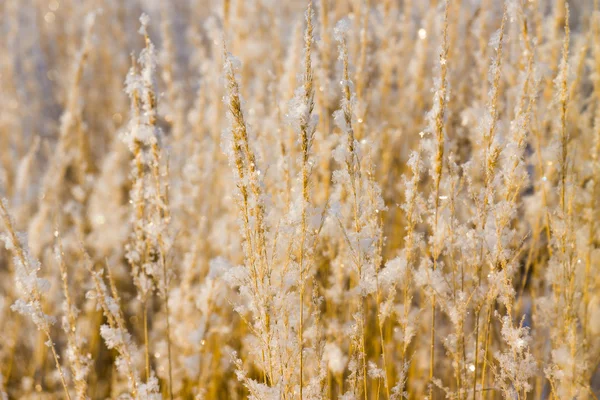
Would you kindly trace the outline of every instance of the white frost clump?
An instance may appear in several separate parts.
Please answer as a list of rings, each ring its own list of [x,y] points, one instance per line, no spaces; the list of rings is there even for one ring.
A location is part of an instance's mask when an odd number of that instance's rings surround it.
[[[15,273],[14,272],[16,286],[22,297],[16,300],[10,309],[25,316],[29,315],[37,328],[47,333],[52,325],[56,322],[55,318],[44,313],[42,305],[42,294],[47,292],[50,286],[49,282],[44,279],[38,278],[37,273],[40,268],[39,262],[31,256],[28,250],[23,244],[25,240],[17,235],[14,230],[12,220],[7,211],[7,203],[5,199],[0,199],[0,208],[2,221],[7,234],[3,238],[7,250],[12,251],[15,255],[14,259]]]
[[[302,127],[304,125],[311,138],[315,130],[318,123],[318,116],[310,111],[310,103],[307,103],[307,97],[310,98],[310,93],[306,95],[304,85],[296,89],[294,96],[289,102],[288,105],[286,117],[289,123],[296,132],[300,132]]]
[[[117,328],[112,328],[108,325],[105,324],[100,327],[100,333],[109,349],[117,348],[120,346],[129,345],[131,340],[129,333]]]
[[[386,263],[384,268],[379,272],[379,282],[384,288],[392,286],[398,284],[404,276],[406,272],[407,263],[405,257],[399,256],[391,260]]]
[[[137,31],[142,35],[147,35],[147,27],[150,21],[150,17],[145,13],[144,13],[140,16],[139,20],[141,24],[140,29]]]
[[[499,364],[499,370],[496,376],[496,381],[498,385],[504,393],[505,398],[526,398],[528,393],[533,388],[528,380],[535,375],[537,370],[537,363],[532,355],[529,351],[528,345],[530,340],[529,333],[529,329],[525,327],[514,327],[513,323],[510,316],[504,316],[502,319],[502,336],[508,347],[504,352],[495,354]]]
[[[344,41],[347,35],[350,30],[350,22],[346,19],[342,19],[337,22],[335,27],[334,30],[334,37],[336,41],[340,42]]]
[[[385,378],[385,374],[384,370],[378,367],[373,361],[369,361],[368,364],[368,374],[370,378],[375,379],[383,379]]]
[[[138,390],[137,397],[138,399],[153,400],[161,400],[162,396],[160,390],[158,379],[152,374],[146,383],[139,385]]]
[[[348,362],[348,358],[342,351],[337,344],[333,343],[327,343],[324,348],[324,352],[323,357],[330,371],[334,374],[339,374],[343,373]]]

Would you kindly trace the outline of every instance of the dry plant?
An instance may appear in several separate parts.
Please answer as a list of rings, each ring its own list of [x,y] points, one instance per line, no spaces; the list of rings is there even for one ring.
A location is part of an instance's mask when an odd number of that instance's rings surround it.
[[[600,51],[600,1],[596,0],[254,0],[166,1],[138,0],[5,0],[0,3],[2,38],[0,42],[0,237],[5,245],[0,254],[0,399],[244,399],[269,400],[450,399],[454,400],[529,399],[597,399],[600,394]]]

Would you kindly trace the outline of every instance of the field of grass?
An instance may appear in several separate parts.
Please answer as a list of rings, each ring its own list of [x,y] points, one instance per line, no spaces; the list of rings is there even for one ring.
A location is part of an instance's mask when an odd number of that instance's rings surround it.
[[[1,0],[0,5],[0,253],[0,399],[124,399],[387,400],[598,399],[600,385],[600,0]]]

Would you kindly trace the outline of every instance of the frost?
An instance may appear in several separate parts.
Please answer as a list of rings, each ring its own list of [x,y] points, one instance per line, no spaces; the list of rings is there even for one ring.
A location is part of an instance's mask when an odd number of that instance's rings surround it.
[[[124,333],[119,329],[112,328],[105,324],[100,327],[100,332],[106,344],[109,349],[117,348],[125,344],[129,339],[128,334]]]
[[[143,0],[138,6],[109,2],[102,15],[93,11],[103,2],[49,1],[7,2],[4,8],[0,110],[0,195],[8,198],[0,203],[0,313],[3,338],[0,361],[15,360],[9,381],[0,382],[0,398],[62,398],[61,385],[78,400],[99,395],[134,400],[173,397],[325,400],[379,398],[397,400],[417,398],[464,399],[474,397],[584,399],[593,395],[600,329],[599,263],[600,79],[598,30],[600,15],[588,1],[571,1],[572,19],[563,1],[531,3],[525,0],[448,2],[391,1],[313,2],[250,1],[178,2]],[[36,345],[51,359],[37,366]],[[98,376],[97,391],[82,386]],[[138,9],[146,12],[137,20],[130,18]]]
[[[350,22],[346,19],[340,19],[336,24],[334,30],[334,37],[336,41],[340,42],[344,40],[345,40],[346,36],[347,36],[350,29]]]
[[[327,364],[330,371],[334,374],[339,374],[343,373],[345,369],[348,362],[348,358],[335,343],[326,343],[324,350],[324,360]]]
[[[500,39],[502,35],[500,28],[493,33],[489,42],[489,46],[495,49],[497,49],[500,44]]]
[[[407,266],[406,260],[403,256],[399,256],[391,260],[386,263],[384,268],[379,272],[379,281],[384,287],[399,284],[401,280],[405,277]]]
[[[226,274],[232,267],[230,263],[226,259],[222,257],[218,257],[211,260],[209,266],[209,270],[208,277],[212,279],[219,278]]]
[[[370,361],[369,360],[368,367],[368,373],[370,378],[375,379],[385,379],[385,372],[377,366],[374,362]]]
[[[140,17],[139,19],[141,26],[139,30],[137,31],[142,35],[148,35],[147,28],[150,22],[150,18],[147,14],[143,13]]]
[[[335,125],[343,131],[341,132],[346,132],[350,129],[345,118],[344,111],[340,109],[341,110],[336,110],[333,115]]]

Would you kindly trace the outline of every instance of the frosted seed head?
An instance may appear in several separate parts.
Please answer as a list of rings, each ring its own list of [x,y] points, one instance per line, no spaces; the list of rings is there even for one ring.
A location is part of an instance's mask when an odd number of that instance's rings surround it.
[[[150,21],[150,17],[145,13],[144,13],[140,16],[139,20],[141,24],[141,26],[139,30],[137,31],[142,35],[146,36],[148,35],[147,31],[147,27]]]
[[[343,42],[345,39],[350,29],[350,24],[348,20],[349,19],[342,19],[337,22],[337,23],[334,29],[334,36],[335,40],[339,42]]]

